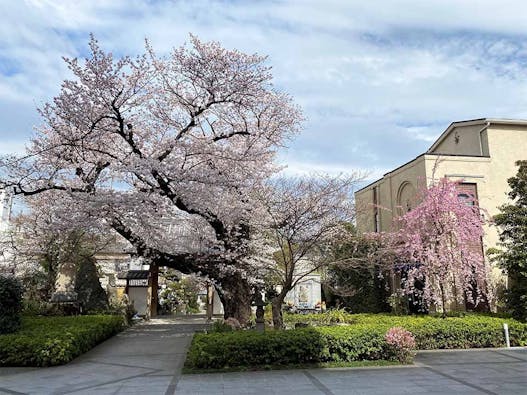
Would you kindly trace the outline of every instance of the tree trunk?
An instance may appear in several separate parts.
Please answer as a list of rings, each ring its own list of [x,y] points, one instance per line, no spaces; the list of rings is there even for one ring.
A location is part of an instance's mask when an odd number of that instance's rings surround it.
[[[442,318],[446,318],[447,314],[446,309],[446,300],[444,288],[442,283],[440,282],[440,287],[442,306],[443,311],[442,314]]]
[[[237,273],[221,280],[221,288],[218,293],[223,304],[225,319],[232,317],[238,320],[242,326],[246,326],[250,320],[251,312],[252,291],[247,279],[243,278],[240,274]]]
[[[285,294],[280,293],[280,294],[273,298],[272,301],[272,311],[273,327],[276,329],[283,329],[283,324],[282,305],[285,298]]]
[[[150,290],[149,311],[149,317],[157,317],[158,293],[158,285],[159,265],[152,263],[150,263],[150,287],[149,292]]]

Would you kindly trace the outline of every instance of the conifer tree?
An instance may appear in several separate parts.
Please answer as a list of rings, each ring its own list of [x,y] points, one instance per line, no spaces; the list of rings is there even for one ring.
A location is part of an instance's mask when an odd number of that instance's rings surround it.
[[[507,305],[516,319],[527,319],[527,160],[522,160],[515,163],[519,168],[516,176],[509,178],[508,183],[511,189],[508,195],[513,203],[502,205],[500,208],[501,213],[494,217],[496,224],[501,228],[500,239],[503,249],[498,256],[501,267],[507,271],[509,278],[509,288],[507,291]]]

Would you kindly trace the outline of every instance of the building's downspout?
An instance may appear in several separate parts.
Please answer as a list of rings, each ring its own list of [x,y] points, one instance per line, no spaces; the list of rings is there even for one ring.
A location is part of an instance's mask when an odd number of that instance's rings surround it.
[[[482,137],[482,133],[490,126],[490,122],[488,121],[487,121],[482,129],[478,131],[479,141],[480,151],[480,155],[483,156],[483,150]]]

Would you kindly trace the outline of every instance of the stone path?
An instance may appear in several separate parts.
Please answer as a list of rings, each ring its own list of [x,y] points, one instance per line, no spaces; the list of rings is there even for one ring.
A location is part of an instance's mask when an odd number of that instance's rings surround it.
[[[527,349],[495,349],[489,350],[437,351],[419,352],[414,366],[398,366],[371,368],[340,369],[321,369],[253,372],[198,375],[183,375],[176,389],[177,394],[231,395],[242,394],[322,394],[326,395],[377,394],[506,394],[527,394]]]
[[[65,366],[46,368],[0,368],[0,394],[175,394],[288,394],[323,394],[327,395],[354,394],[527,394],[527,349],[505,349],[419,352],[414,366],[343,369],[314,369],[190,375],[181,376],[181,370],[192,333],[205,327],[203,319],[165,319],[153,320],[133,327],[107,341]]]
[[[194,332],[207,327],[202,318],[160,318],[136,325],[106,341],[67,365],[47,368],[0,368],[0,394],[174,394],[176,385],[179,379],[187,348]]]

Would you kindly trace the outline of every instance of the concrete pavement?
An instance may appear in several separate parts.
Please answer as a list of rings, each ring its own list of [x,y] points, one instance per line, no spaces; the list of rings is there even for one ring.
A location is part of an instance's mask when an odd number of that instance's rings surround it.
[[[321,394],[330,395],[367,394],[372,395],[395,394],[527,394],[527,349],[487,349],[485,350],[431,351],[419,352],[414,365],[348,369],[344,368],[253,372],[195,375],[183,375],[176,389],[177,394],[229,395],[246,394]]]
[[[47,368],[0,368],[0,394],[166,394],[173,394],[178,381],[188,346],[195,331],[207,327],[202,318],[160,318],[138,324],[113,337],[66,365]]]
[[[354,394],[527,394],[527,349],[498,349],[451,351],[427,351],[418,353],[415,365],[371,368],[339,369],[312,369],[188,375],[181,376],[181,370],[193,332],[206,326],[203,319],[180,319],[162,318],[139,324],[110,339],[67,365],[48,368],[0,368],[0,394],[202,394],[206,395],[223,394],[323,394],[327,395]]]

